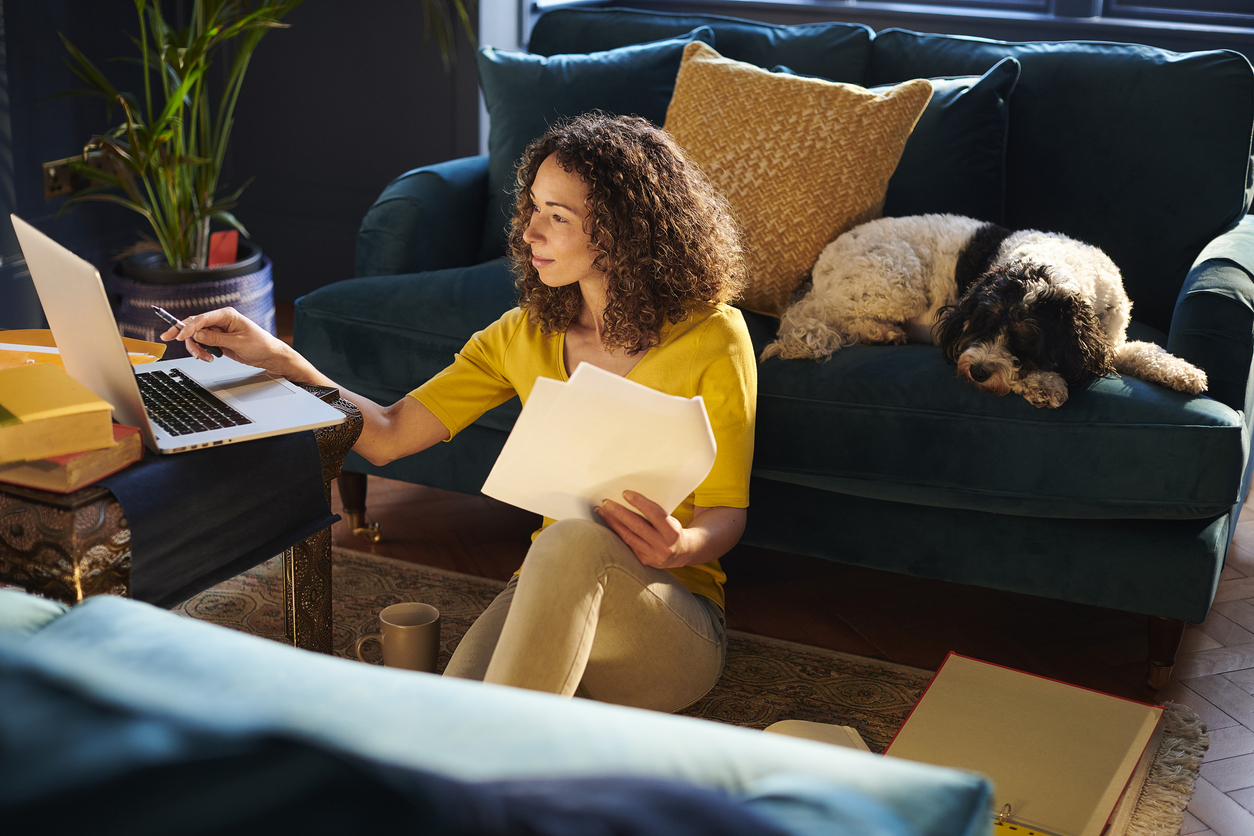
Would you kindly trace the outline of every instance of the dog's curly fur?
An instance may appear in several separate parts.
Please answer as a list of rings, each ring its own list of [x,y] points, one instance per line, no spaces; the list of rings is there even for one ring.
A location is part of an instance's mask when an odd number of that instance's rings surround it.
[[[1205,372],[1153,344],[1125,339],[1132,308],[1117,267],[1102,250],[1060,234],[1032,230],[1015,232],[958,215],[926,215],[871,221],[840,236],[823,250],[812,272],[813,286],[782,315],[778,337],[761,356],[822,359],[853,343],[898,344],[911,340],[938,344],[963,379],[996,395],[1017,392],[1038,407],[1058,407],[1067,400],[1069,389],[1099,376],[1119,372],[1195,395],[1207,389]]]

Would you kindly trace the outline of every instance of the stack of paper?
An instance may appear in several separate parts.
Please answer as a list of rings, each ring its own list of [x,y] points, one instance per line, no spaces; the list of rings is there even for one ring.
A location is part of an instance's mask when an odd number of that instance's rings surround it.
[[[623,490],[635,490],[671,512],[707,477],[715,459],[716,445],[702,399],[667,395],[583,362],[566,383],[547,378],[539,378],[482,490],[489,496],[553,519],[576,518],[595,520],[593,509],[608,498],[621,501]]]

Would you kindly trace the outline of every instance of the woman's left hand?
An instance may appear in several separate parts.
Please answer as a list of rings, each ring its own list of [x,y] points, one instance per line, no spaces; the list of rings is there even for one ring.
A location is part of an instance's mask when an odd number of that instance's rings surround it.
[[[625,491],[622,496],[636,511],[616,502],[607,499],[595,510],[598,515],[632,550],[644,565],[665,569],[687,565],[685,542],[686,531],[676,518],[666,513],[661,506],[644,496],[633,491]]]

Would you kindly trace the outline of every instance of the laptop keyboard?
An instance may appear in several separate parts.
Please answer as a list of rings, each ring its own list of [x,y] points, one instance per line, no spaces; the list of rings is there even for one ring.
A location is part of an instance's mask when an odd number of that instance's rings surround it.
[[[140,389],[149,417],[170,434],[176,436],[214,429],[251,424],[250,420],[177,369],[167,371],[151,371],[136,375]]]

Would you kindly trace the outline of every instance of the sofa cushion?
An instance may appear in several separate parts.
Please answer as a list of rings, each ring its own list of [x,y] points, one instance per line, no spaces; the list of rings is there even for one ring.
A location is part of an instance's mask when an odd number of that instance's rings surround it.
[[[612,114],[637,115],[661,125],[664,121],[685,45],[696,39],[713,41],[713,34],[708,27],[699,27],[680,37],[593,53],[548,56],[507,52],[488,47],[480,48],[476,64],[490,121],[488,140],[489,153],[488,200],[480,260],[503,255],[510,217],[516,166],[527,144],[547,131],[556,120],[598,109]]]
[[[0,773],[7,776],[0,793],[0,815],[11,833],[325,833],[402,832],[474,836],[568,836],[575,833],[611,832],[623,836],[726,836],[783,836],[804,831],[786,826],[810,812],[810,824],[826,833],[904,835],[914,832],[881,803],[828,782],[779,776],[743,799],[680,781],[625,776],[473,782],[460,781],[429,771],[373,761],[288,734],[227,727],[213,721],[120,704],[45,676],[36,666],[0,647],[0,739]],[[67,797],[76,803],[60,806],[50,828],[48,807]]]
[[[1018,61],[1006,57],[982,76],[932,77],[933,95],[907,142],[900,161],[888,184],[883,215],[897,217],[934,213],[958,214],[1000,224],[1005,222],[1005,155],[1010,97],[1021,73]],[[776,72],[795,72],[783,65],[772,68]],[[879,86],[872,91],[883,92],[888,86]]]
[[[30,594],[15,588],[0,588],[0,634],[27,635],[34,633],[66,612],[69,608],[64,604]]]
[[[749,309],[778,316],[810,270],[823,246],[853,226],[879,216],[887,185],[912,129],[931,96],[931,84],[925,80],[912,80],[879,94],[851,85],[769,71],[723,57],[705,43],[692,43],[686,49],[664,126],[725,195],[742,227],[750,282],[741,303]]]
[[[908,78],[982,73],[1009,55],[1023,64],[1011,111],[1007,151],[1007,226],[1061,232],[1105,249],[1122,270],[1138,319],[1167,332],[1182,281],[1202,247],[1241,218],[1250,205],[1251,123],[1254,119],[1254,72],[1245,56],[1225,50],[1182,54],[1140,45],[1082,42],[1013,43],[890,29],[874,38],[867,84],[895,83]]]
[[[1019,79],[1020,67],[1016,59],[1002,59],[982,76],[937,77],[929,79],[933,86],[933,96],[910,137],[897,168],[889,182],[883,212],[884,216],[901,217],[932,213],[958,214],[1003,225],[1005,217],[1005,152],[1011,95]]]
[[[797,73],[862,85],[871,50],[872,30],[866,25],[834,22],[778,25],[727,17],[703,15],[661,14],[631,9],[591,9],[565,8],[546,12],[535,24],[528,45],[529,52],[547,56],[563,53],[602,51],[680,35],[700,26],[707,26],[712,30],[718,50],[725,57],[767,68],[780,64],[786,65]]]
[[[138,737],[133,762],[159,763],[184,734],[266,735],[301,741],[321,750],[387,767],[421,770],[458,782],[568,780],[613,776],[628,779],[682,779],[685,784],[762,803],[763,814],[782,824],[791,817],[772,802],[787,792],[816,810],[824,800],[813,795],[819,783],[858,794],[890,809],[917,833],[975,833],[986,825],[990,791],[987,780],[975,775],[696,719],[370,665],[313,653],[172,614],[134,601],[101,595],[86,602],[18,647],[0,640],[0,689],[14,681],[7,670],[34,667],[40,680],[72,694],[85,695],[95,707],[120,708]],[[40,779],[56,782],[102,780],[107,772],[93,766],[111,759],[108,736],[77,735],[68,730],[44,754],[39,774],[28,767],[20,774],[27,788]],[[0,736],[12,745],[9,729],[35,734],[39,731],[10,717]],[[54,736],[63,732],[55,717],[42,730]],[[0,785],[0,798],[16,789],[16,780]],[[800,775],[804,780],[777,782],[771,776]],[[291,786],[277,776],[268,788]],[[840,806],[835,793],[826,803]]]
[[[903,346],[850,346],[823,362],[771,359],[760,364],[754,474],[763,478],[880,500],[1026,516],[1074,518],[1205,518],[1228,512],[1239,500],[1245,456],[1241,414],[1209,398],[1195,398],[1128,377],[1108,376],[1072,391],[1068,403],[1057,409],[1037,409],[1015,394],[999,398],[962,382],[935,346],[911,344]],[[771,337],[774,322],[763,317],[747,317],[756,343]]]

